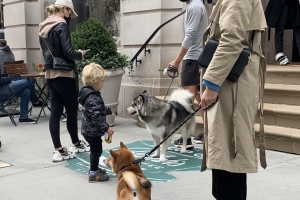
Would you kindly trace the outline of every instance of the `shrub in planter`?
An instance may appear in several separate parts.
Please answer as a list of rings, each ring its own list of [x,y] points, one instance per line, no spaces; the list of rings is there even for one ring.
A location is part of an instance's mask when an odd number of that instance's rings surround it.
[[[81,73],[85,65],[90,64],[88,63],[94,62],[100,64],[104,69],[109,70],[120,68],[129,67],[129,57],[125,55],[121,55],[121,54],[117,52],[117,47],[113,39],[107,30],[98,20],[93,18],[89,18],[88,20],[81,23],[76,26],[76,30],[71,33],[72,43],[76,49],[81,49],[83,50],[90,49],[90,51],[86,53],[85,60],[80,61],[76,61],[76,65],[79,73]]]

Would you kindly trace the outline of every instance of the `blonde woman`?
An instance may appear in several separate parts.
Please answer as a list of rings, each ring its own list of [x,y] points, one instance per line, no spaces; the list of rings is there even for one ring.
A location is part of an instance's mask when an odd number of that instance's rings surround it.
[[[45,62],[44,66],[45,70],[45,78],[50,90],[51,106],[51,114],[49,122],[49,127],[55,150],[53,154],[53,162],[56,162],[75,157],[75,153],[89,151],[89,147],[84,141],[80,141],[78,137],[77,112],[78,104],[78,87],[76,77],[77,77],[77,73],[75,69],[71,71],[53,70],[53,57],[61,57],[72,62],[75,67],[75,63],[74,60],[83,60],[86,51],[80,50],[77,51],[72,48],[70,34],[68,24],[71,18],[77,17],[71,0],[57,0],[55,3],[46,7],[46,11],[49,15],[47,19],[40,24],[39,35],[39,40]],[[62,147],[60,139],[60,118],[62,115],[64,107],[65,107],[68,116],[67,125],[67,129],[70,135],[72,142],[69,151],[64,147]]]
[[[82,128],[81,132],[84,137],[89,144],[91,149],[90,159],[90,163],[91,167],[89,173],[89,182],[101,182],[108,181],[109,178],[105,170],[98,168],[99,160],[103,150],[102,147],[102,141],[101,137],[107,132],[111,136],[115,131],[110,127],[106,121],[106,115],[111,115],[112,113],[110,108],[105,105],[100,93],[101,89],[103,88],[106,75],[106,71],[99,65],[95,63],[92,63],[84,67],[82,74],[82,82],[86,86],[80,89],[79,96],[79,101],[82,106],[83,104],[82,115]]]

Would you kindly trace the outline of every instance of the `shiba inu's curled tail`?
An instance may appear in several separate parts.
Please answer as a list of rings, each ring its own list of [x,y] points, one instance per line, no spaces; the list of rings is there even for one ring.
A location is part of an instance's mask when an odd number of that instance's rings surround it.
[[[139,192],[139,190],[141,186],[146,189],[152,187],[152,185],[150,181],[143,177],[140,177],[136,176],[133,172],[129,171],[125,171],[124,173],[123,171],[123,178],[124,180],[131,190],[134,197],[137,197]]]
[[[152,186],[151,182],[147,179],[143,177],[137,177],[139,181],[142,186],[142,187],[147,188],[151,188]]]

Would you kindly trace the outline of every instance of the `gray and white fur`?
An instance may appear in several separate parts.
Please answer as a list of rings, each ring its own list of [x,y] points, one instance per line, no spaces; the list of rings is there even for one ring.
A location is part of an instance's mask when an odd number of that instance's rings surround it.
[[[172,93],[168,102],[163,101],[151,96],[145,91],[133,100],[131,107],[128,108],[127,111],[131,116],[137,115],[140,120],[145,124],[148,131],[152,136],[156,146],[158,144],[180,125],[184,120],[194,112],[193,106],[191,100],[193,95],[189,91],[182,89],[175,89]],[[194,116],[186,122],[176,133],[181,133],[183,140],[183,144],[181,148],[181,153],[186,153],[186,144],[187,140],[194,132],[196,124]],[[160,162],[166,162],[166,151],[170,144],[172,136],[161,145],[161,148],[158,148],[153,156],[155,158],[160,157]]]

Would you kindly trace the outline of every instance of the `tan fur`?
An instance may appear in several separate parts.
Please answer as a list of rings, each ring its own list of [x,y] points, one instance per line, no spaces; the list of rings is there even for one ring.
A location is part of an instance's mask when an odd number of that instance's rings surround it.
[[[103,161],[107,166],[112,168],[113,172],[117,174],[118,181],[117,190],[117,200],[151,200],[151,187],[152,187],[151,183],[143,174],[141,169],[139,165],[129,166],[120,171],[123,166],[130,164],[135,158],[130,150],[120,141],[120,149],[115,151],[110,150],[111,157]],[[136,197],[133,195],[136,194]]]

